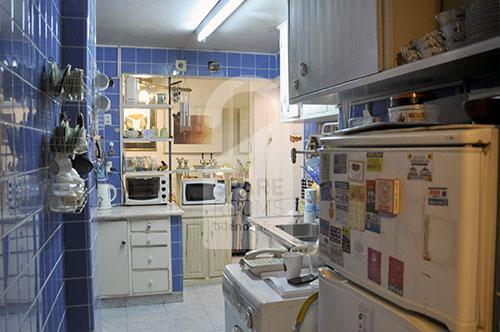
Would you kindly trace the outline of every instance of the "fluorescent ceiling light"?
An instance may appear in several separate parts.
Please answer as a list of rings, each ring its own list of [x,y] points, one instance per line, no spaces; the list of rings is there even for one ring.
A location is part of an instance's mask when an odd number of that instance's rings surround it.
[[[203,41],[225,21],[245,0],[221,0],[212,10],[205,18],[198,27],[195,32],[197,36],[198,41]]]
[[[216,5],[220,0],[198,0],[195,6],[194,11],[190,13],[187,23],[186,27],[188,31],[192,31],[196,29]]]

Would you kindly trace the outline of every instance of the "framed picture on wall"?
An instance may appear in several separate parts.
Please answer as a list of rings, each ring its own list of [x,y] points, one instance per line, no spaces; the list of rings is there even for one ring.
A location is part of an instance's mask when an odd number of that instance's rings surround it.
[[[125,108],[123,111],[123,119],[124,133],[131,129],[142,133],[145,129],[151,129],[156,126],[156,114],[155,110],[151,109],[141,109]],[[128,142],[124,144],[124,149],[131,151],[156,151],[156,142]]]
[[[190,108],[190,125],[182,127],[180,121],[179,113],[173,114],[173,133],[174,137],[173,146],[173,153],[222,153],[223,119],[223,109],[197,108]]]

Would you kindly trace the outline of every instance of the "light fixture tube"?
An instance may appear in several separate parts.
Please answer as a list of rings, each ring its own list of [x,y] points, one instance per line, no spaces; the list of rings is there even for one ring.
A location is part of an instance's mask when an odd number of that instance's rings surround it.
[[[198,41],[203,41],[212,33],[234,12],[245,0],[220,0],[217,4],[203,20],[200,24],[195,31]]]

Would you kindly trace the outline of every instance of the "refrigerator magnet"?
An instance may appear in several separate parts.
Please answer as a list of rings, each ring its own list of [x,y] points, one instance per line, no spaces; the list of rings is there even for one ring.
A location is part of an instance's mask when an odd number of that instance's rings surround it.
[[[367,273],[368,279],[380,285],[381,283],[381,265],[382,257],[381,252],[371,248],[368,248],[367,271]]]
[[[399,214],[399,180],[395,179],[375,179],[375,207],[377,212],[395,215]]]
[[[349,181],[359,182],[363,183],[364,181],[364,162],[362,161],[355,161],[349,160],[348,165],[348,177]]]
[[[407,154],[408,165],[408,169],[407,178],[409,180],[416,180],[427,181],[431,182],[433,178],[432,172],[433,170],[433,156],[430,152],[429,154]]]
[[[404,277],[404,262],[401,261],[393,257],[389,257],[389,267],[388,286],[389,290],[403,297]]]
[[[446,207],[449,205],[449,201],[448,188],[444,187],[429,187],[428,189],[427,204],[430,206],[439,206]]]
[[[383,172],[383,152],[368,152],[367,155],[367,172]]]
[[[365,202],[365,187],[358,185],[350,185],[349,191],[350,200],[349,200],[348,223],[352,228],[362,231],[364,231],[366,203]]]
[[[347,154],[334,154],[334,174],[346,174],[347,172]]]

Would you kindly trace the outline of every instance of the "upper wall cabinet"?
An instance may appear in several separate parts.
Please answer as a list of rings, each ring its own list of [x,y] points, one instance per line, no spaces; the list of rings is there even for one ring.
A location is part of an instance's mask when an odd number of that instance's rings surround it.
[[[409,41],[435,29],[434,15],[440,10],[440,0],[289,0],[289,94],[292,102],[298,101],[298,97],[355,79],[373,74],[395,66],[394,58],[400,47]]]

